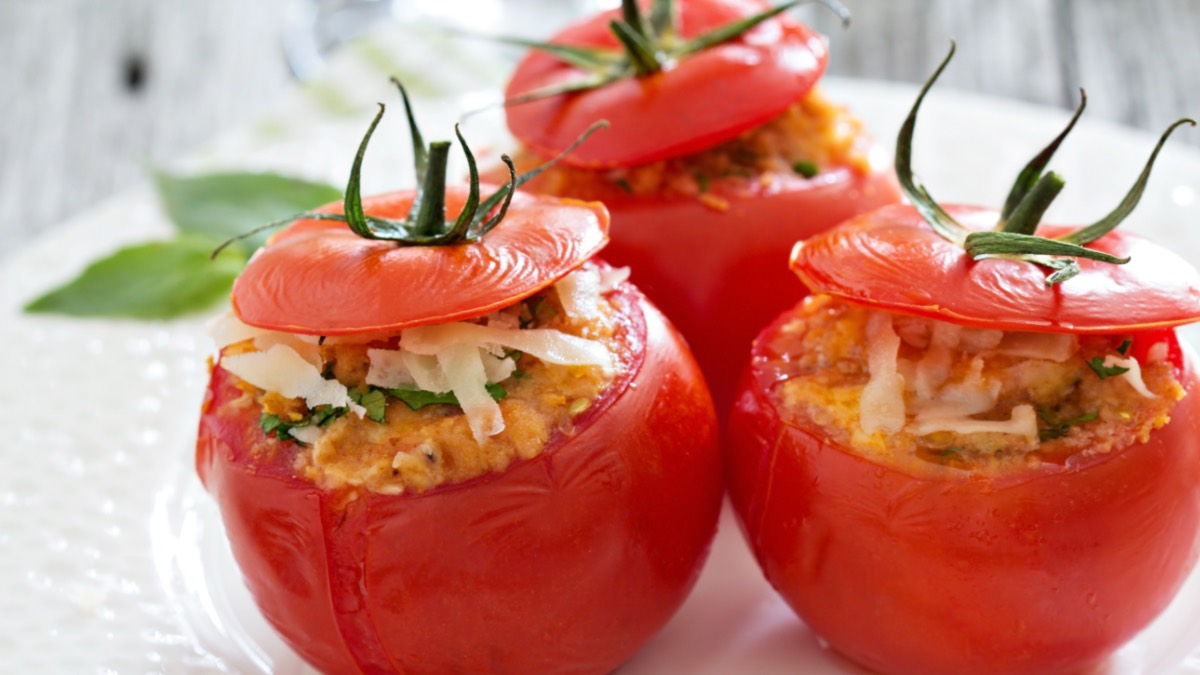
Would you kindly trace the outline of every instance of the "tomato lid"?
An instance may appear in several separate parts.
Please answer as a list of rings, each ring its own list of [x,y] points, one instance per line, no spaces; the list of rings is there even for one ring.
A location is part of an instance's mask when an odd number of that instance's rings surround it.
[[[1045,271],[1024,261],[1000,258],[973,260],[963,247],[936,234],[913,206],[895,205],[862,215],[828,232],[795,245],[790,265],[809,289],[880,309],[984,328],[1046,332],[1107,333],[1143,328],[1175,326],[1200,320],[1200,274],[1191,264],[1169,249],[1129,232],[1112,231],[1092,244],[1096,250],[1130,260],[1121,266],[1093,260],[1078,260],[1079,273],[1068,281],[1048,287]],[[991,225],[999,215],[996,211],[966,206],[946,206],[946,211],[964,224]],[[1070,227],[1042,226],[1048,235],[1057,236],[1071,231]]]
[[[608,78],[549,51],[530,51],[518,65],[504,93],[510,102],[507,121],[510,131],[534,152],[548,156],[558,154],[596,120],[606,119],[613,129],[601,141],[584,145],[562,161],[576,167],[599,168],[637,165],[707,149],[778,116],[810,90],[825,70],[828,55],[824,37],[757,0],[694,0],[679,4],[677,20],[660,35],[646,36],[658,40],[654,52],[661,62],[656,72],[637,76],[625,69]],[[620,43],[612,28],[622,10],[600,13],[554,35],[548,46],[611,51],[613,60],[620,57]],[[686,48],[689,41],[752,18],[756,21],[752,28],[732,38],[674,57],[671,50]],[[587,81],[605,83],[513,104],[533,94]],[[757,17],[769,13],[772,17],[759,21]]]
[[[609,215],[602,204],[516,193],[518,186],[558,160],[518,176],[510,158],[501,157],[509,171],[510,183],[500,187],[481,185],[474,157],[462,134],[455,129],[470,171],[467,186],[447,186],[445,180],[450,141],[424,144],[404,88],[396,81],[404,102],[413,144],[413,156],[419,187],[366,199],[360,196],[362,162],[369,142],[384,112],[383,104],[359,145],[343,201],[298,216],[255,254],[234,284],[231,303],[241,321],[260,328],[314,335],[339,335],[373,333],[482,316],[539,292],[582,264],[608,242]]]
[[[1173,130],[1193,120],[1179,119],[1163,133],[1134,185],[1110,214],[1080,229],[1041,225],[1041,217],[1065,184],[1059,174],[1043,171],[1084,110],[1085,96],[1066,128],[1022,169],[1001,211],[965,206],[941,206],[915,178],[911,166],[911,142],[921,101],[954,54],[954,46],[921,90],[898,135],[895,163],[897,178],[913,205],[884,207],[795,246],[789,264],[810,289],[871,306],[973,326],[1011,330],[1100,333],[1179,325],[1200,320],[1200,273],[1178,255],[1138,236],[1115,230],[1139,203],[1157,155]]]
[[[474,241],[444,246],[398,246],[394,241],[362,239],[343,222],[300,220],[278,233],[251,260],[233,286],[232,301],[235,312],[246,324],[267,329],[314,335],[339,335],[387,331],[481,316],[535,294],[582,264],[608,242],[608,213],[601,204],[516,194],[505,218],[486,235]],[[408,215],[415,192],[410,190],[363,199],[364,210],[371,215],[390,218]],[[448,211],[458,213],[467,197],[467,188],[449,187],[446,194]],[[340,213],[340,203],[321,210],[325,212]]]

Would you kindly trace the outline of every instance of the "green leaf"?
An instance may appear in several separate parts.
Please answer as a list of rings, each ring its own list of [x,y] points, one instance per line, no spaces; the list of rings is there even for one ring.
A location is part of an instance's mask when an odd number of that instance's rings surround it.
[[[815,162],[803,160],[793,164],[793,171],[805,178],[813,178],[818,174],[819,168]]]
[[[220,240],[185,236],[166,241],[146,243],[125,248],[91,264],[75,279],[45,294],[26,305],[25,310],[34,313],[49,313],[96,317],[124,317],[146,319],[170,319],[205,308],[228,296],[233,281],[245,264],[246,255],[237,249],[227,249],[214,259],[209,256]]]
[[[386,420],[386,407],[387,403],[384,389],[370,388],[363,393],[353,389],[349,392],[352,399],[356,403],[366,408],[366,417],[378,423],[384,423]]]
[[[262,225],[341,199],[341,189],[329,185],[270,173],[229,172],[182,176],[156,171],[154,177],[164,210],[181,231],[227,240]],[[269,233],[263,232],[247,240],[251,251],[262,245]]]
[[[286,434],[287,427],[277,415],[267,413],[263,413],[260,419],[260,426],[263,432],[268,436],[272,435],[273,431],[277,433],[277,437],[280,437],[279,434]]]
[[[1111,377],[1120,375],[1128,372],[1129,368],[1118,366],[1104,366],[1105,358],[1097,356],[1087,362],[1089,366],[1097,375],[1102,380]]]
[[[452,392],[433,392],[422,390],[398,388],[386,389],[388,394],[402,401],[411,409],[415,411],[432,404],[442,404],[459,405],[459,401]],[[487,384],[486,389],[494,400],[499,401],[506,397],[508,393],[500,384]]]
[[[1039,440],[1043,442],[1064,437],[1068,435],[1071,428],[1076,425],[1096,420],[1099,416],[1099,412],[1095,411],[1089,412],[1072,419],[1060,422],[1053,421],[1049,410],[1043,409],[1038,409],[1038,415],[1049,427],[1038,430]]]

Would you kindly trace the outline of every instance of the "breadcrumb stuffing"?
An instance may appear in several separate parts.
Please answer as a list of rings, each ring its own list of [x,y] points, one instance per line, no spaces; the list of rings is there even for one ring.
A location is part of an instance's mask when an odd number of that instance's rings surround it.
[[[1107,453],[1147,439],[1150,433],[1168,423],[1171,409],[1184,393],[1161,349],[1151,349],[1135,384],[1127,372],[1103,377],[1093,368],[1128,349],[1127,336],[1071,336],[993,331],[965,328],[934,320],[891,314],[854,305],[821,294],[808,297],[769,345],[773,368],[782,375],[773,392],[780,407],[800,425],[818,428],[833,441],[866,456],[917,472],[935,465],[975,471],[1001,473],[1042,462],[1064,463],[1074,456]],[[896,394],[906,416],[900,430],[864,429],[863,391],[871,380],[869,326],[883,315],[901,341],[894,362],[901,379]],[[974,427],[1006,428],[1002,431],[967,432]]]
[[[254,451],[268,453],[279,452],[282,445],[294,453],[294,470],[323,489],[349,488],[388,494],[425,491],[440,485],[460,483],[486,474],[505,470],[512,462],[537,456],[557,435],[574,433],[574,420],[588,410],[620,372],[629,367],[634,357],[629,339],[629,319],[621,314],[617,302],[607,293],[598,296],[599,306],[584,316],[568,313],[552,288],[511,307],[481,321],[549,329],[599,342],[613,357],[616,369],[548,363],[524,352],[508,354],[516,363],[511,375],[501,382],[505,393],[498,403],[505,424],[502,431],[478,443],[460,406],[436,402],[414,410],[405,401],[387,396],[380,421],[345,413],[324,423],[312,442],[298,443],[293,439],[257,438]],[[369,349],[395,349],[397,339],[381,335],[370,341],[324,340],[319,349],[322,372],[350,388],[365,387],[370,366]],[[252,406],[288,424],[312,414],[301,399],[290,399],[238,381],[246,396],[225,405]],[[253,347],[240,343],[227,347],[225,353],[241,353]]]
[[[599,171],[555,165],[529,182],[529,188],[539,193],[605,201],[621,195],[653,195],[695,198],[712,210],[723,211],[730,205],[724,195],[741,193],[749,186],[758,191],[768,191],[787,181],[820,180],[823,173],[842,168],[863,176],[872,171],[872,141],[864,131],[862,123],[844,107],[830,102],[819,88],[814,88],[807,96],[791,106],[780,116],[717,146],[697,153],[636,166]],[[523,150],[513,157],[518,166],[531,167],[544,163],[547,159]]]

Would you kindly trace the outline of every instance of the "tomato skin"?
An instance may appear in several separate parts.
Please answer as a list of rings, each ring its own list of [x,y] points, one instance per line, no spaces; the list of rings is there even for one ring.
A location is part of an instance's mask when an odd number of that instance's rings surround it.
[[[823,37],[785,15],[766,21],[740,37],[683,58],[650,77],[626,78],[596,89],[508,106],[508,125],[513,134],[535,152],[549,157],[561,153],[597,120],[607,119],[612,128],[562,159],[568,165],[587,168],[631,166],[688,154],[718,144],[775,117],[808,92],[825,70],[828,54]],[[679,3],[680,38],[689,39],[764,10],[768,6],[759,0],[691,0]],[[519,63],[505,91],[508,99],[548,86],[587,77],[587,73],[543,52],[531,51]],[[550,39],[552,43],[576,46],[618,47],[608,22],[620,12],[602,12],[564,30]]]
[[[1109,333],[1176,326],[1200,320],[1200,273],[1186,260],[1164,247],[1129,232],[1115,230],[1087,246],[1130,260],[1123,265],[1079,259],[1080,275],[1047,289],[1045,269],[1020,260],[971,260],[961,245],[938,236],[911,205],[895,205],[860,216],[814,239],[796,244],[790,264],[807,288],[878,308],[990,329],[1054,332]],[[989,229],[1000,217],[994,210],[950,204],[945,210],[969,228]],[[1057,237],[1074,229],[1047,225],[1038,228],[1038,236]]]
[[[729,202],[728,210],[717,211],[692,197],[644,196],[627,195],[605,198],[611,215],[610,240],[604,258],[613,264],[631,267],[631,279],[665,312],[687,339],[706,376],[720,415],[727,415],[735,385],[757,330],[794,302],[804,289],[786,266],[788,252],[797,239],[809,237],[852,216],[899,199],[898,189],[890,174],[879,172],[864,175],[842,168],[810,182],[797,177],[766,188],[755,180],[715,182],[711,194]]]
[[[1063,466],[1046,464],[1000,479],[978,476],[918,477],[869,460],[786,418],[768,392],[780,373],[769,365],[769,336],[783,325],[785,314],[756,341],[754,360],[742,381],[728,427],[726,469],[731,500],[744,533],[767,579],[805,622],[840,652],[878,672],[899,674],[1002,673],[1075,673],[1097,664],[1163,611],[1195,563],[1200,527],[1200,380],[1193,355],[1187,348],[1179,378],[1188,395],[1173,408],[1170,424],[1152,433],[1149,440],[1106,455],[1074,459]]]
[[[250,326],[293,333],[331,336],[393,331],[420,325],[453,321],[486,314],[537,293],[572,271],[603,247],[608,238],[608,216],[602,204],[516,193],[505,219],[484,237],[474,242],[443,246],[401,246],[392,241],[363,239],[341,222],[306,219],[296,221],[276,234],[258,251],[235,282],[231,299],[239,318]],[[363,207],[368,216],[398,219],[409,214],[416,191],[405,190],[364,198]],[[452,218],[461,211],[469,193],[465,186],[451,186],[446,189],[446,212]],[[334,203],[317,210],[329,213],[342,213],[342,204]],[[489,195],[497,188],[484,184],[481,194]]]
[[[347,494],[323,490],[294,476],[288,452],[260,458],[249,454],[250,445],[263,442],[255,410],[220,414],[220,404],[241,395],[218,364],[214,369],[197,448],[197,471],[221,508],[234,555],[262,612],[294,649],[315,666],[328,673],[427,672],[608,673],[637,650],[674,612],[694,584],[713,537],[723,492],[714,410],[698,369],[676,332],[638,292],[625,285],[616,295],[633,322],[628,337],[644,356],[577,420],[576,433],[554,440],[538,457],[513,464],[506,471],[420,494],[367,494],[346,503]]]

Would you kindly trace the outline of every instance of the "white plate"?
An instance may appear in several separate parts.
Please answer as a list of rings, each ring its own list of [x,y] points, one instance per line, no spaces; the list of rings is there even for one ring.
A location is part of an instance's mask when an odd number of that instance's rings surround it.
[[[148,191],[122,196],[61,228],[9,259],[0,270],[0,407],[9,440],[0,472],[0,672],[29,673],[119,673],[306,672],[306,667],[271,633],[253,606],[233,566],[216,512],[193,475],[191,446],[209,350],[200,319],[161,323],[74,320],[21,315],[21,303],[75,273],[83,264],[118,245],[161,233],[167,228]],[[692,596],[666,628],[623,668],[621,673],[849,673],[862,672],[822,647],[765,584],[727,513],[709,562]],[[936,90],[927,102],[917,133],[916,165],[933,194],[944,200],[999,203],[1022,162],[1058,132],[1066,113]],[[1084,121],[1053,164],[1069,182],[1051,217],[1060,222],[1091,222],[1113,207],[1135,177],[1154,140],[1148,135]],[[1200,263],[1200,154],[1175,145],[1164,152],[1143,203],[1128,225],[1151,234]],[[1112,659],[1109,673],[1200,673],[1200,575],[1193,575],[1168,612]],[[353,149],[363,120],[347,124],[309,125],[305,140],[251,144],[234,136],[216,154],[225,158],[244,156],[247,162],[332,177],[344,170],[348,158],[333,168],[313,147]],[[915,95],[912,87],[837,80],[827,85],[833,97],[848,102],[883,136],[894,132]],[[436,128],[426,116],[427,137]]]

